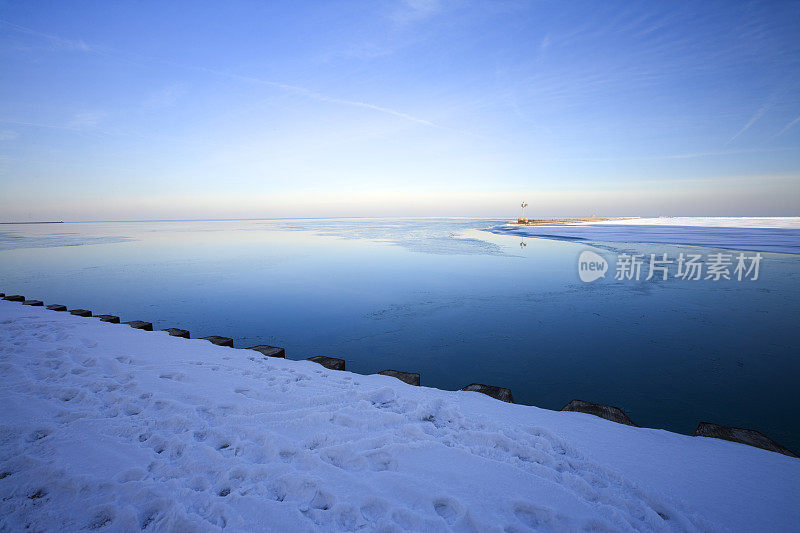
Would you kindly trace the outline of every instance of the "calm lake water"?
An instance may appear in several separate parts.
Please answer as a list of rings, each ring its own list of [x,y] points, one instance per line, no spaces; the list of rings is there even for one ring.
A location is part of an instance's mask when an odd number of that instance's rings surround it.
[[[800,450],[800,326],[800,255],[764,253],[758,281],[615,280],[612,274],[591,284],[579,281],[576,264],[579,253],[589,248],[613,262],[619,253],[712,253],[720,251],[667,245],[593,243],[527,239],[483,231],[505,221],[450,219],[338,219],[169,222],[81,223],[0,226],[0,291],[134,319],[151,321],[156,328],[178,327],[190,330],[193,337],[216,334],[234,338],[237,348],[263,343],[285,347],[288,359],[327,355],[345,358],[348,370],[370,374],[388,368],[420,372],[423,385],[454,390],[474,381],[509,387],[518,402],[556,410],[574,398],[620,406],[637,424],[691,434],[699,420],[757,429],[795,451]]]

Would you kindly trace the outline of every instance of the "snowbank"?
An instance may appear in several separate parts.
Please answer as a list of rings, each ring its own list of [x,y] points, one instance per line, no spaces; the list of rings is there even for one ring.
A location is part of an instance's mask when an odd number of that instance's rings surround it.
[[[624,220],[589,222],[574,224],[526,226],[508,224],[494,227],[490,231],[494,233],[531,237],[602,242],[624,242],[674,244],[751,251],[800,254],[800,217],[766,218],[698,218],[678,217],[674,218],[645,218]]]
[[[800,217],[667,217],[659,218],[636,218],[623,220],[611,221],[585,222],[584,225],[601,225],[605,224],[622,225],[648,225],[671,226],[714,227],[739,228],[767,228],[800,229]]]
[[[258,352],[219,347],[202,340],[187,340],[0,300],[0,461],[0,530],[177,530],[186,531],[249,530],[524,531],[541,529],[619,531],[755,530],[772,531],[795,529],[800,522],[800,460],[731,442],[624,426],[581,413],[557,412],[500,402],[480,394],[413,387],[391,377],[331,371],[311,362],[267,359]]]

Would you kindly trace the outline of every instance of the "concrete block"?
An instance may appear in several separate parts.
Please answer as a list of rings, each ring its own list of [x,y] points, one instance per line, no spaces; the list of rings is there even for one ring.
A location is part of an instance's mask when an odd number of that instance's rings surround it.
[[[148,331],[153,331],[153,327],[152,323],[136,320],[130,321],[123,323],[130,326],[135,329],[138,329]]]
[[[265,356],[270,357],[285,358],[285,352],[284,348],[270,346],[268,345],[259,345],[246,348],[248,349],[258,351]]]
[[[420,385],[420,373],[414,373],[404,372],[390,369],[379,372],[380,375],[385,375],[394,377],[402,381],[411,385],[418,386]]]
[[[114,315],[94,315],[100,319],[100,322],[109,322],[113,324],[119,324],[119,317]]]
[[[744,444],[779,453],[792,457],[798,458],[797,454],[773,441],[769,438],[760,432],[755,430],[724,426],[705,422],[701,422],[696,429],[694,435],[697,436],[721,439]]]
[[[345,370],[345,361],[342,359],[324,356],[316,356],[310,357],[307,360],[315,362],[329,369],[334,370]]]
[[[190,336],[190,332],[187,330],[176,328],[168,328],[163,331],[168,332],[170,336],[174,336],[188,339]]]
[[[90,317],[92,316],[92,312],[88,310],[80,309],[74,309],[69,311],[71,313],[70,314],[83,317]]]
[[[588,402],[580,400],[572,400],[560,410],[586,413],[606,419],[615,422],[631,426],[638,427],[620,408],[614,406],[610,406]]]
[[[61,312],[65,312],[67,311],[67,307],[63,305],[59,304],[52,304],[47,306],[48,311],[49,310]]]
[[[233,348],[233,340],[230,338],[219,336],[208,336],[200,338],[206,340],[216,345],[221,346],[229,347]]]
[[[2,299],[8,301],[19,302],[23,302],[25,301],[25,297],[21,295],[7,295],[2,297]]]
[[[496,386],[473,383],[461,389],[463,391],[473,391],[478,392],[508,403],[514,403],[513,396],[510,389]]]
[[[24,300],[22,305],[37,306],[43,306],[43,302],[38,300]]]

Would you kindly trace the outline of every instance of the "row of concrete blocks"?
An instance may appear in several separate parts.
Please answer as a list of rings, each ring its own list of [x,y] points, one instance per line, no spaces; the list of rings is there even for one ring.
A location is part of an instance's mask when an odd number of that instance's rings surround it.
[[[125,324],[137,329],[148,331],[153,331],[153,323],[137,320],[121,322],[119,316],[107,314],[94,315],[90,310],[80,309],[74,309],[68,310],[66,306],[59,304],[52,304],[46,306],[49,310],[61,312],[68,312],[73,315],[84,317],[96,317],[101,321],[110,323]],[[285,350],[281,348],[264,345],[257,345],[249,348],[260,352],[267,356],[274,357],[285,357]],[[44,302],[37,300],[27,300],[21,295],[6,295],[0,292],[0,296],[4,300],[20,302],[24,305],[37,306],[44,306]],[[233,340],[229,338],[217,336],[209,336],[200,338],[209,341],[216,345],[233,347]],[[168,328],[164,330],[173,336],[190,339],[190,331],[177,328]]]
[[[799,457],[797,454],[775,442],[760,432],[755,430],[725,426],[701,421],[695,430],[694,436],[717,438],[749,445],[793,457]],[[620,408],[579,400],[572,400],[560,410],[587,413],[614,422],[639,428]],[[510,389],[491,385],[471,383],[460,390],[478,392],[507,403],[515,403]],[[331,370],[345,371],[345,360],[326,356],[314,356],[306,359]],[[420,386],[420,374],[389,369],[378,373],[396,378],[410,385]],[[285,358],[285,349],[267,345],[257,345],[246,348],[259,352],[268,357]],[[208,336],[200,338],[219,346],[234,348],[233,339],[220,336]],[[0,294],[3,300],[21,302],[25,305],[44,306],[43,302],[36,300],[27,300],[22,296]],[[137,329],[153,331],[153,323],[135,320],[123,323]],[[166,328],[168,335],[190,339],[190,331],[177,328]],[[118,315],[94,315],[104,322],[121,323]],[[71,314],[84,317],[93,317],[92,312],[84,309],[69,310]],[[66,305],[52,304],[46,308],[55,311],[67,311]]]

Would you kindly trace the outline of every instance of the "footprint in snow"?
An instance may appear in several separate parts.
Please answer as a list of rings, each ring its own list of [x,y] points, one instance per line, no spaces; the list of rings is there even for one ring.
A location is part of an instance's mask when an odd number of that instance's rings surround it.
[[[100,529],[109,526],[113,523],[114,518],[114,514],[112,509],[105,509],[95,513],[93,517],[89,522],[86,527],[87,529],[94,530]]]
[[[189,481],[188,486],[191,489],[197,492],[207,491],[210,487],[209,481],[205,478],[198,476],[196,476]]]
[[[145,470],[138,468],[133,468],[125,471],[117,476],[117,481],[120,483],[125,483],[137,481],[140,481],[146,478],[148,474]]]
[[[81,338],[81,342],[88,348],[93,348],[97,346],[97,342],[91,339],[85,338]]]
[[[433,505],[435,512],[449,524],[452,526],[464,510],[463,506],[457,501],[449,497],[442,497],[433,501]]]
[[[419,516],[407,509],[398,509],[393,512],[391,516],[392,520],[401,528],[406,531],[416,531],[422,529],[422,521]]]
[[[390,453],[379,451],[365,455],[370,466],[373,471],[393,471],[397,470],[397,462]]]
[[[519,502],[514,505],[513,510],[515,517],[521,522],[528,527],[538,530],[545,528],[548,529],[558,526],[568,530],[570,521],[567,516],[557,515],[554,510],[544,507],[538,506],[525,502]]]
[[[52,430],[48,428],[43,428],[34,431],[27,436],[25,440],[30,443],[38,441],[46,437],[51,434]]]
[[[138,406],[134,404],[126,404],[124,408],[124,413],[128,416],[134,416],[140,414],[142,410],[141,407]]]
[[[381,520],[388,512],[389,507],[387,502],[381,499],[372,498],[363,503],[360,508],[360,512],[364,519],[371,523]]]

